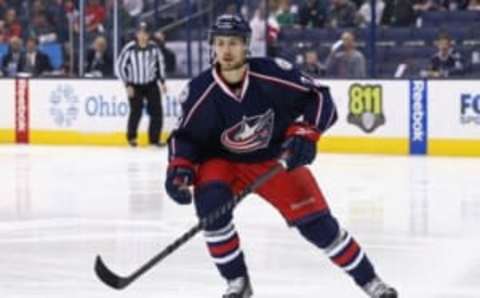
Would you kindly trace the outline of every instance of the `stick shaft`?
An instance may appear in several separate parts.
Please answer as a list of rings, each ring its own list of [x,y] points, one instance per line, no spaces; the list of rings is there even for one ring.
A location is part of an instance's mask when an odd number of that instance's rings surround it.
[[[95,271],[98,277],[106,284],[116,289],[123,289],[165,258],[171,254],[186,243],[209,224],[215,221],[220,217],[236,207],[246,196],[254,191],[280,172],[286,168],[285,162],[281,161],[271,168],[265,173],[257,178],[252,183],[248,185],[232,200],[223,206],[219,208],[204,218],[200,219],[198,223],[187,231],[156,255],[127,277],[120,277],[105,266],[100,256],[97,256],[97,260],[95,266]]]

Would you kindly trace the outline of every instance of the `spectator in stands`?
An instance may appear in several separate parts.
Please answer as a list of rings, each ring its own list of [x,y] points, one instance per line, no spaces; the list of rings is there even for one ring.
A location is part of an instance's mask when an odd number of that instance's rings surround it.
[[[465,72],[465,64],[462,55],[457,51],[453,47],[452,41],[449,34],[443,33],[439,35],[436,43],[438,51],[431,59],[429,72],[428,70],[427,75],[433,78],[443,78],[463,75]]]
[[[102,33],[104,32],[104,27],[103,27],[106,15],[105,7],[101,4],[99,0],[88,0],[86,8],[85,24],[87,32],[91,32]]]
[[[123,0],[123,6],[124,8],[128,13],[131,17],[136,17],[141,13],[143,12],[144,8],[144,1],[142,0]]]
[[[2,20],[0,20],[0,43],[5,43],[7,40],[5,25],[5,22]]]
[[[370,24],[371,22],[371,18],[372,10],[371,1],[365,1],[361,6],[358,12],[359,22],[361,26],[366,26]],[[376,14],[376,18],[375,22],[378,26],[379,25],[382,19],[383,14],[385,7],[385,2],[382,0],[377,0],[375,10]]]
[[[229,3],[225,9],[225,14],[235,15],[239,13],[237,4],[235,3],[230,3],[230,5]]]
[[[468,10],[480,11],[480,0],[471,0],[468,7]]]
[[[416,13],[419,14],[426,11],[434,11],[439,10],[443,7],[442,6],[439,2],[441,1],[431,0],[414,0],[413,3],[413,8]]]
[[[4,15],[5,26],[7,38],[9,39],[14,36],[21,38],[22,34],[22,27],[20,23],[17,18],[16,10],[12,8],[8,8]]]
[[[289,0],[280,0],[278,4],[278,9],[276,13],[276,17],[277,21],[281,28],[284,27],[289,27],[293,26],[296,22],[295,15],[293,14],[291,10],[291,6]]]
[[[34,0],[31,7],[32,11],[32,15],[33,15],[41,13],[46,13],[46,9],[45,2],[41,0]]]
[[[329,26],[335,28],[344,28],[353,27],[356,25],[357,17],[357,13],[355,4],[349,0],[332,0],[330,9],[328,13],[328,17],[327,21]]]
[[[8,53],[3,57],[2,62],[2,71],[3,75],[8,77],[12,77],[16,76],[18,72],[22,69],[25,62],[25,54],[22,50],[22,40],[18,37],[14,36],[10,38],[10,45]]]
[[[102,36],[97,36],[93,44],[93,47],[87,51],[87,61],[86,72],[87,76],[100,77],[109,77],[113,75],[113,60],[111,56],[107,50],[108,49],[106,37]]]
[[[47,15],[53,24],[62,24],[59,26],[55,26],[57,35],[60,42],[64,42],[68,40],[68,19],[65,8],[64,4],[64,0],[53,0],[47,8]]]
[[[250,21],[250,26],[252,31],[250,48],[252,56],[265,56],[266,52],[266,26],[265,11],[264,6],[261,5],[258,9],[255,10],[253,18]]]
[[[55,28],[48,20],[45,14],[46,13],[38,12],[34,15],[32,24],[29,30],[29,36],[34,36],[38,39],[39,43],[53,42],[57,42],[57,34]]]
[[[366,60],[363,54],[356,49],[356,44],[354,34],[347,31],[342,34],[341,41],[338,42],[338,48],[336,47],[332,48],[332,51],[327,58],[326,67],[326,72],[328,76],[343,78],[362,78],[366,77]]]
[[[0,0],[0,19],[3,19],[4,16],[9,7],[7,1],[5,0]]]
[[[67,18],[72,21],[76,20],[76,17],[77,19],[79,13],[75,6],[75,4],[73,0],[64,0],[64,8]]]
[[[409,26],[415,22],[416,18],[415,13],[413,9],[413,4],[412,0],[397,0],[395,1],[386,1],[385,5],[386,4],[382,20],[382,23],[389,26],[396,26],[400,27]]]
[[[167,75],[174,74],[176,70],[176,55],[173,51],[166,47],[165,38],[164,32],[158,31],[154,34],[153,38],[155,42],[156,42],[162,53],[164,58],[165,67],[165,71]]]
[[[38,43],[37,39],[34,37],[29,37],[26,42],[25,62],[21,64],[19,72],[29,73],[33,76],[40,76],[44,75],[53,70],[50,60],[48,56],[37,49]]]
[[[327,5],[328,1],[324,0],[306,0],[301,6],[299,10],[298,20],[299,24],[303,27],[316,28],[320,28],[324,27],[327,17]]]
[[[271,14],[266,21],[266,12],[267,2],[270,11],[275,11],[277,7],[274,1],[262,1],[258,8],[255,12],[253,19],[250,23],[252,27],[252,43],[250,47],[252,51],[253,56],[266,56],[265,55],[272,57],[276,56],[278,48],[277,40],[281,29],[274,15]]]
[[[118,6],[118,33],[121,38],[125,38],[126,36],[125,32],[126,32],[131,28],[135,27],[135,21],[134,19],[125,8],[122,4]],[[106,19],[105,23],[106,27],[106,32],[113,32],[114,24],[114,15],[113,11],[114,1],[118,0],[107,0],[105,5],[106,11]],[[120,40],[120,44],[126,43],[126,40]]]
[[[438,10],[448,10],[452,11],[459,10],[464,10],[468,8],[470,2],[475,1],[473,0],[431,0],[434,1],[436,5]]]
[[[309,74],[316,76],[324,76],[325,74],[325,66],[321,63],[320,63],[317,52],[315,50],[311,49],[311,50],[306,51],[304,55],[304,62],[301,69]]]

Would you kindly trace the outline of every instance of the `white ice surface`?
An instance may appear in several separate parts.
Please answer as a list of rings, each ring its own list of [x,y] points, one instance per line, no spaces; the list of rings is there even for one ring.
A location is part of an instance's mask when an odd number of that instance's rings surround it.
[[[224,286],[209,258],[201,236],[196,237],[125,290],[115,292],[98,281],[92,271],[95,254],[101,254],[110,267],[120,273],[128,274],[196,223],[193,208],[175,205],[166,195],[163,186],[167,150],[117,148],[75,147],[0,146],[0,298],[112,298],[116,297],[167,298],[220,298]],[[371,258],[381,276],[399,289],[401,298],[480,298],[480,159],[367,156],[320,154],[312,167],[335,215],[356,238]],[[294,229],[289,229],[277,212],[253,194],[236,210],[236,223],[247,258],[256,298],[306,298],[321,297],[352,298],[365,296],[341,270],[333,266],[321,252],[303,240]]]

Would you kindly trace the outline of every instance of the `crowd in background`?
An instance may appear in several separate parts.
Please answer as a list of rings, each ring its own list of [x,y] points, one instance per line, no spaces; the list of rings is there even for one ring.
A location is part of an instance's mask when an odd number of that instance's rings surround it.
[[[253,40],[263,35],[268,30],[267,41],[270,45],[274,45],[282,31],[293,28],[307,30],[338,30],[343,31],[338,41],[331,46],[330,53],[321,60],[315,48],[304,50],[303,56],[297,57],[296,61],[306,71],[318,76],[349,78],[362,78],[367,77],[367,60],[364,54],[359,50],[355,30],[361,28],[365,28],[371,23],[372,9],[370,0],[272,0],[267,3],[269,14],[267,30],[262,22],[266,19],[266,8],[265,1],[255,13],[250,23],[254,31]],[[388,28],[414,28],[422,26],[422,15],[427,12],[451,12],[472,10],[480,12],[480,0],[377,0],[375,8],[375,22],[379,27]],[[465,59],[461,52],[455,49],[455,39],[446,32],[439,32],[435,44],[438,50],[429,57],[430,63],[420,72],[420,76],[437,78],[442,77],[461,76],[467,73]],[[269,55],[276,56],[277,52],[275,46],[270,46]],[[292,42],[284,40],[287,45]],[[364,47],[366,42],[363,40]]]
[[[80,28],[79,15],[79,1],[69,0],[32,0],[28,1],[8,0],[0,0],[0,52],[3,48],[0,69],[0,76],[13,76],[19,73],[28,73],[35,76],[45,75],[66,76],[77,74],[78,66],[78,36]],[[112,36],[114,0],[85,0],[85,39],[87,47],[85,58],[85,72],[87,76],[113,76]],[[119,11],[119,23],[120,35],[125,37],[122,43],[126,42],[128,29],[134,28],[137,17],[148,8],[149,1],[139,0],[120,0],[118,5]],[[159,44],[166,56],[170,57],[167,70],[172,71],[172,59],[175,59],[165,46],[165,36],[159,31],[153,37]],[[62,57],[60,65],[52,65],[51,56],[43,54],[53,47],[57,47]]]
[[[334,28],[349,28],[368,25],[371,21],[371,11],[372,9],[370,0],[305,0],[301,1],[281,0],[274,0],[269,1],[270,9],[273,13],[277,22],[280,27],[284,27],[297,26],[305,28],[323,28],[327,27]],[[380,25],[389,26],[409,26],[414,25],[418,17],[422,12],[431,11],[480,10],[480,0],[376,0],[376,18],[375,22]]]
[[[79,18],[78,1],[70,0],[0,0],[0,53],[1,59],[0,76],[13,76],[18,73],[25,72],[35,75],[55,75],[66,76],[76,74],[78,67],[78,50]],[[334,44],[328,57],[321,62],[316,50],[307,50],[299,63],[307,71],[320,76],[347,77],[367,77],[367,58],[358,50],[355,33],[349,29],[366,27],[371,21],[371,0],[268,0],[268,26],[265,26],[267,8],[264,1],[247,1],[254,8],[238,7],[234,5],[239,2],[231,0],[225,11],[235,12],[240,11],[250,20],[253,31],[252,42],[264,41],[267,36],[267,44],[273,44],[281,31],[285,28],[346,28],[338,43]],[[114,0],[85,0],[85,28],[86,38],[85,73],[89,76],[113,76],[112,36]],[[480,10],[480,0],[376,0],[376,23],[381,26],[418,26],[419,16],[424,11]],[[461,74],[463,70],[463,59],[460,52],[455,51],[451,37],[444,34],[438,37],[438,52],[431,60],[427,75],[431,77],[444,77],[450,74]],[[152,9],[153,4],[159,2],[152,0],[119,0],[119,11],[121,46],[128,40],[129,29],[134,28],[140,14]],[[165,33],[157,32],[151,37],[158,42],[165,56],[167,73],[175,73],[175,54],[165,46]],[[52,43],[59,47],[63,58],[59,66],[45,54]],[[162,0],[162,2],[174,2],[179,0]]]

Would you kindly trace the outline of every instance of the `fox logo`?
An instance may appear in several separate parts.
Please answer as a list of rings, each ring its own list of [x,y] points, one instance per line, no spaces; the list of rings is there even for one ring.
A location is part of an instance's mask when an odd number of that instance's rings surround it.
[[[272,135],[274,123],[274,113],[272,109],[268,109],[264,114],[248,117],[244,116],[242,120],[224,131],[221,136],[221,142],[229,151],[237,153],[253,152],[259,149],[266,148],[268,145]]]

